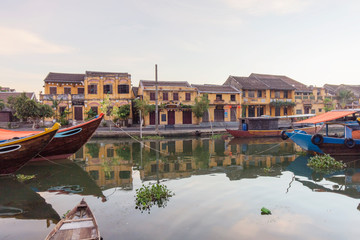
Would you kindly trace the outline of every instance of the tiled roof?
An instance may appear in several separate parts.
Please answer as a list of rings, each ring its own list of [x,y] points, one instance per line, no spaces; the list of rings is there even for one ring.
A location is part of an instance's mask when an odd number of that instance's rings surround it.
[[[23,93],[21,92],[0,92],[0,100],[3,100],[4,103],[7,103],[8,102],[8,98],[11,97],[17,97],[21,95]],[[25,92],[26,96],[31,99],[35,99],[36,101],[36,98],[34,92]]]
[[[336,92],[340,92],[339,91],[344,89],[350,91],[354,94],[355,97],[360,97],[360,85],[349,85],[341,84],[336,90]]]
[[[264,90],[269,89],[269,87],[261,81],[255,78],[249,77],[242,77],[234,76],[230,76],[228,77],[233,79],[240,85],[241,89],[250,90]]]
[[[65,73],[56,73],[50,72],[44,80],[46,82],[65,83],[63,82],[70,83],[79,83],[83,81],[84,81],[85,74],[81,74]]]
[[[133,91],[135,97],[137,97],[138,93],[138,87],[132,87],[132,91]]]
[[[289,81],[291,80],[296,82],[296,81],[291,79],[284,76],[272,75],[258,74],[254,74],[254,73],[249,76],[249,77],[253,77],[267,85],[270,88],[268,89],[281,90],[294,90],[297,88],[291,84],[290,85],[287,81],[291,82]],[[284,79],[287,78],[287,80],[286,81],[282,80]]]
[[[239,91],[233,87],[229,85],[212,85],[208,84],[202,85],[196,85],[192,84],[191,86],[197,88],[197,89],[201,94],[201,92],[212,93],[240,93],[240,91]]]
[[[186,81],[158,81],[158,86],[161,86],[166,87],[164,86],[173,87],[191,87],[191,85]],[[155,86],[155,81],[149,80],[140,80],[139,85],[145,87],[150,87]]]
[[[254,77],[261,80],[264,79],[280,79],[291,86],[295,88],[295,91],[300,92],[312,92],[311,89],[304,84],[297,81],[286,76],[281,75],[277,75],[259,74],[253,73],[249,76],[252,77]]]
[[[86,77],[99,77],[104,76],[121,77],[130,77],[131,75],[127,73],[113,72],[102,72],[90,71],[86,71]]]

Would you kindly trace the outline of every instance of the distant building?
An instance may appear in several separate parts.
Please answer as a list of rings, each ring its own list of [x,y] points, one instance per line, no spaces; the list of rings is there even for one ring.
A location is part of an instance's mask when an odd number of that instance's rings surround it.
[[[15,120],[12,110],[6,106],[5,107],[5,108],[0,111],[0,122],[11,122]],[[10,97],[11,97],[15,98],[19,96],[24,93],[20,92],[9,91],[7,92],[0,92],[0,99],[5,105],[8,104],[8,101]],[[30,99],[37,101],[36,96],[34,92],[24,92],[26,96]]]

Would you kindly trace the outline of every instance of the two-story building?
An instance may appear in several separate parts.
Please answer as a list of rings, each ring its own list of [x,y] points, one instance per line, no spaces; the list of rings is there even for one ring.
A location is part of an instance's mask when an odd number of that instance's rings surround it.
[[[188,82],[184,81],[158,81],[157,85],[158,89],[158,94],[159,118],[159,125],[193,124],[196,120],[194,115],[192,112],[191,107],[195,102],[195,98],[197,94],[196,88],[191,86]],[[140,80],[138,89],[137,94],[138,97],[147,101],[151,105],[155,105],[156,95],[156,88],[155,81],[145,80]],[[155,125],[155,112],[153,111],[148,114],[145,118],[144,125]]]
[[[234,87],[229,85],[212,85],[208,84],[202,85],[195,85],[191,85],[196,88],[199,96],[207,95],[209,102],[209,111],[205,112],[202,118],[202,122],[236,122],[239,117],[241,117],[241,92]]]
[[[242,117],[258,117],[263,115],[278,116],[290,115],[294,114],[295,98],[295,88],[279,78],[267,78],[256,74],[252,74],[248,77],[229,76],[223,85],[230,85],[242,92]]]
[[[44,80],[44,88],[45,94],[40,94],[40,101],[55,107],[57,113],[62,114],[66,109],[69,113],[67,119],[72,120],[83,121],[87,116],[87,112],[91,109],[94,113],[99,113],[100,111],[101,102],[107,97],[109,97],[112,107],[118,107],[125,104],[131,104],[131,100],[133,96],[131,89],[131,75],[127,73],[107,72],[100,72],[86,71],[86,74],[60,73],[54,73],[50,72]],[[109,120],[109,113],[107,113],[106,120]]]

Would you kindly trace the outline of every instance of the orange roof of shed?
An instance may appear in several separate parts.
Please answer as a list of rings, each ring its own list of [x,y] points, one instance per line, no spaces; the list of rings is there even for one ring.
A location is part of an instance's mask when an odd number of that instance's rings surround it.
[[[342,111],[331,111],[308,119],[297,122],[295,123],[307,123],[314,124],[323,122],[327,122],[333,120],[347,116],[357,112],[359,111],[348,111],[344,110]]]

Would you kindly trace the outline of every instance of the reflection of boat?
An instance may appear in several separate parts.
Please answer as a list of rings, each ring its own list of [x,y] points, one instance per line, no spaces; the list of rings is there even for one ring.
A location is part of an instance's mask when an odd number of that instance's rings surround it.
[[[360,199],[360,161],[354,162],[351,164],[349,164],[349,168],[329,174],[318,173],[313,170],[307,166],[309,156],[299,156],[288,166],[287,166],[286,170],[293,172],[296,180],[314,191],[323,192],[330,192],[342,194],[353,198]],[[323,179],[332,182],[332,184],[330,184]]]
[[[16,171],[23,166],[41,151],[51,141],[61,125],[57,123],[50,129],[45,129],[45,131],[32,135],[24,137],[18,136],[13,136],[14,138],[7,140],[0,140],[0,174],[10,174]]]
[[[49,203],[48,205],[43,198],[29,187],[24,184],[17,181],[16,178],[0,178],[0,218],[6,218],[29,219],[46,219],[49,226],[51,221],[56,224],[60,219],[59,216]]]
[[[318,116],[299,122],[302,123],[311,123],[315,124],[323,122],[325,123],[323,126],[316,134],[312,135],[307,132],[301,131],[296,130],[292,132],[283,133],[287,135],[283,139],[289,138],[297,144],[302,148],[307,151],[312,152],[323,154],[324,153],[334,155],[359,155],[360,153],[360,132],[358,129],[358,124],[355,125],[346,123],[334,123],[329,121],[344,117],[348,115],[356,113],[358,111],[344,110],[339,111],[334,111],[328,112]],[[341,125],[343,136],[338,138],[338,134],[332,136],[328,131],[332,129],[335,129],[336,125]],[[320,134],[319,131],[323,128],[325,128],[325,135]]]
[[[95,240],[100,239],[100,234],[96,220],[92,212],[87,204],[83,199],[79,204],[66,215],[65,219],[62,219],[49,234],[45,239],[48,240],[55,240],[72,239],[76,240],[85,239],[89,240],[91,239]]]
[[[268,137],[279,137],[284,128],[288,130],[285,131],[292,131],[292,129],[287,129],[293,125],[291,123],[293,119],[304,117],[315,116],[312,114],[306,114],[304,115],[296,115],[280,117],[252,117],[241,119],[241,125],[238,130],[225,129],[226,131],[236,138],[245,138]],[[310,132],[314,131],[314,127],[301,127],[301,129]]]
[[[96,118],[81,124],[74,126],[68,128],[60,129],[53,139],[39,154],[35,160],[42,160],[43,158],[50,159],[62,159],[66,158],[70,156],[80,149],[91,137],[98,127],[103,117],[103,113],[96,117]],[[5,136],[10,136],[12,137],[17,135],[19,137],[27,136],[30,134],[38,133],[38,131],[14,131],[1,129],[0,132],[1,135],[0,140]]]
[[[46,161],[29,162],[26,166],[19,170],[19,173],[26,175],[32,175],[36,174],[36,178],[30,179],[24,183],[37,191],[43,191],[56,192],[59,194],[68,194],[91,195],[99,197],[103,197],[102,191],[91,178],[79,165],[68,159],[61,160],[57,161],[56,160],[56,164]]]

